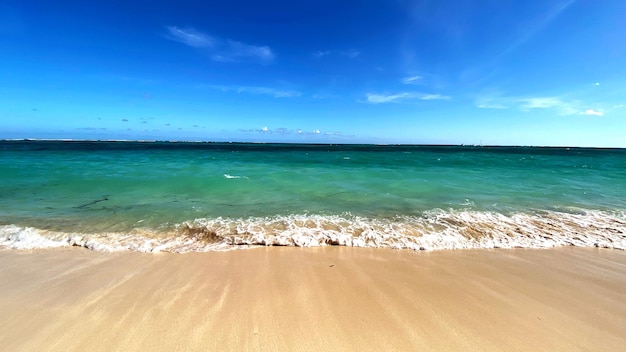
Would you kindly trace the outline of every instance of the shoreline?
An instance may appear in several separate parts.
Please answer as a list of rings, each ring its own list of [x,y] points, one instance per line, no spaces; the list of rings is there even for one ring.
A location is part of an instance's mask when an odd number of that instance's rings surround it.
[[[267,351],[322,350],[346,351],[361,350],[486,350],[593,350],[616,351],[626,345],[626,252],[618,250],[583,248],[480,250],[418,252],[406,250],[333,247],[308,248],[290,247],[263,247],[239,251],[173,254],[145,254],[134,252],[101,253],[79,248],[22,251],[0,250],[0,324],[3,328],[0,344],[8,350],[145,350],[160,351],[183,350]]]
[[[232,250],[239,247],[276,246],[314,247],[336,245],[349,247],[407,249],[420,251],[513,248],[539,249],[574,246],[583,248],[590,247],[626,250],[626,218],[624,212],[575,208],[558,210],[517,211],[508,214],[490,210],[450,210],[435,209],[416,215],[398,216],[394,218],[371,218],[347,213],[334,215],[297,214],[240,218],[198,218],[189,221],[175,222],[164,228],[140,221],[142,227],[88,233],[81,230],[82,226],[72,231],[50,228],[44,230],[33,227],[13,225],[0,225],[0,248],[19,249],[36,249],[77,246],[97,251],[110,252],[129,250],[147,253],[162,252],[182,253]],[[109,199],[105,197],[82,204],[98,204]]]

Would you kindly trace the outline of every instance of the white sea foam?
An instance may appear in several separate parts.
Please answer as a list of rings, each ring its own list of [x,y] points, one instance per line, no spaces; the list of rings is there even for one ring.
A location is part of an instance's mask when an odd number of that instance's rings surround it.
[[[94,234],[55,232],[19,227],[12,225],[0,227],[0,247],[19,249],[79,246],[99,251],[111,251],[128,250],[144,252],[178,252],[227,250],[255,246],[297,246],[306,247],[334,245],[360,247],[428,250],[494,248],[545,248],[565,246],[599,247],[626,250],[626,214],[595,211],[519,213],[508,215],[492,212],[435,210],[427,212],[420,216],[385,219],[372,219],[347,215],[343,216],[295,215],[245,219],[203,218],[183,223],[168,231],[162,232],[136,229],[128,233],[104,233]]]
[[[218,243],[202,242],[192,236],[177,236],[173,234],[164,237],[157,233],[135,230],[130,233],[101,233],[95,234],[79,233],[57,232],[37,229],[29,227],[20,227],[13,225],[0,226],[0,248],[11,249],[41,249],[76,246],[102,252],[133,251],[148,253],[154,253],[163,251],[181,253],[193,251],[216,251],[234,249],[233,247]]]
[[[236,175],[224,174],[224,178],[231,179],[248,179],[248,177],[246,176],[240,176]]]
[[[62,242],[56,241],[53,239],[45,236],[42,232],[32,228],[21,228],[14,225],[9,225],[0,227],[0,246],[16,249],[50,248],[61,247],[68,245]]]

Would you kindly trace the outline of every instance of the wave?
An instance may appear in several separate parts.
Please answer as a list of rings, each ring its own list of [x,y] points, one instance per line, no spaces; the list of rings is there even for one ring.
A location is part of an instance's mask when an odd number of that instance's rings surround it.
[[[590,211],[582,210],[566,212],[552,211],[539,211],[532,213],[516,213],[508,215],[494,212],[433,210],[418,216],[406,216],[387,219],[375,219],[346,215],[295,215],[239,219],[219,218],[203,218],[178,224],[168,230],[135,229],[124,233],[75,233],[52,231],[12,225],[0,226],[0,246],[9,249],[26,249],[77,246],[105,252],[127,250],[143,252],[173,252],[177,253],[219,251],[260,246],[291,246],[308,247],[337,245],[341,246],[427,250],[443,250],[493,248],[546,248],[566,246],[597,247],[626,250],[626,214],[622,212]]]

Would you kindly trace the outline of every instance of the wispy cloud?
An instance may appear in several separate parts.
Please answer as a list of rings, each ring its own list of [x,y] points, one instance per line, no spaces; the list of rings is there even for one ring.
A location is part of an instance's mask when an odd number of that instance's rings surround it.
[[[399,93],[393,94],[388,94],[366,93],[366,103],[376,104],[387,103],[393,103],[408,102],[418,100],[447,100],[451,99],[451,97],[438,94],[427,94],[412,92],[403,92]]]
[[[389,95],[381,94],[376,94],[370,93],[366,94],[367,102],[377,104],[382,103],[386,103],[397,102],[402,100],[411,99],[415,99],[414,94],[404,92],[406,93],[401,93]]]
[[[482,97],[476,100],[476,107],[486,109],[508,109],[509,107],[500,99],[495,98],[491,97]]]
[[[211,36],[207,34],[199,32],[192,28],[180,28],[176,26],[167,26],[168,34],[167,38],[171,40],[177,41],[189,46],[197,48],[208,48],[213,47],[217,45],[217,40]]]
[[[564,102],[560,98],[552,97],[532,97],[528,98],[518,99],[521,104],[520,108],[524,109],[549,108],[560,107],[564,105]]]
[[[404,77],[402,80],[402,83],[407,85],[420,84],[423,79],[423,77],[418,75],[415,75],[413,76]]]
[[[438,94],[422,94],[419,98],[419,99],[424,100],[449,100],[452,99],[448,96],[446,96]]]
[[[192,28],[182,28],[175,26],[166,26],[167,32],[165,38],[182,43],[188,46],[202,50],[208,53],[211,58],[215,61],[224,62],[234,62],[250,60],[259,61],[264,63],[268,63],[274,60],[275,56],[270,47],[262,45],[253,45],[229,39],[222,39],[196,30]]]
[[[546,27],[564,11],[577,0],[565,0],[559,2],[553,7],[534,22],[522,32],[523,34],[500,54],[499,59],[506,56],[527,42]]]
[[[526,43],[531,41],[537,36],[573,4],[577,1],[575,0],[563,0],[550,2],[551,7],[531,18],[526,19],[515,27],[519,27],[515,37],[503,43],[500,51],[494,54],[490,60],[483,61],[479,64],[468,67],[460,75],[462,81],[469,82],[474,85],[480,85],[485,82],[489,81],[501,73],[500,68],[500,64],[504,59],[513,54],[520,48],[523,48]],[[546,5],[550,3],[546,1]]]
[[[601,117],[604,115],[604,112],[600,111],[597,111],[593,109],[588,109],[584,111],[579,113],[581,115],[589,115]]]
[[[488,109],[501,109],[516,108],[522,111],[543,110],[553,110],[556,114],[565,116],[570,115],[585,115],[602,116],[606,113],[601,110],[584,108],[586,104],[578,100],[565,99],[557,96],[539,96],[537,97],[485,97],[479,98],[476,102],[476,107]]]
[[[528,111],[538,109],[548,109],[556,111],[560,115],[570,115],[577,114],[580,110],[576,101],[565,100],[559,97],[487,97],[483,98],[479,98],[476,102],[476,106],[479,108],[492,109],[499,109],[516,108],[522,111]]]
[[[329,93],[325,92],[320,92],[322,93],[317,93],[312,95],[311,97],[314,99],[334,99],[340,97],[339,95]]]
[[[251,45],[231,40],[227,40],[225,45],[223,46],[222,51],[213,55],[214,61],[231,62],[246,58],[255,58],[265,62],[270,62],[274,59],[274,55],[271,49],[267,46],[259,46]]]
[[[201,86],[220,90],[224,92],[228,92],[245,93],[257,95],[264,95],[271,96],[275,98],[283,98],[298,97],[302,95],[299,91],[291,90],[284,90],[267,87],[249,86],[227,86],[211,85],[209,86]]]
[[[559,114],[564,115],[570,115],[578,113],[579,109],[576,107],[578,104],[572,101],[567,101],[557,97],[532,97],[526,98],[518,99],[519,106],[521,110],[542,109],[551,109],[556,110]]]

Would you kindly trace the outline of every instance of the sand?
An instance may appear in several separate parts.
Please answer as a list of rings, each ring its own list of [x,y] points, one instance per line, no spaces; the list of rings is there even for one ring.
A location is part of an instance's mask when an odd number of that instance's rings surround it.
[[[179,254],[100,253],[77,248],[33,251],[0,251],[0,345],[4,351],[381,351],[621,351],[626,345],[626,252],[613,250],[569,248],[542,250],[481,250],[426,252],[338,247],[312,248],[272,247],[226,252]]]

